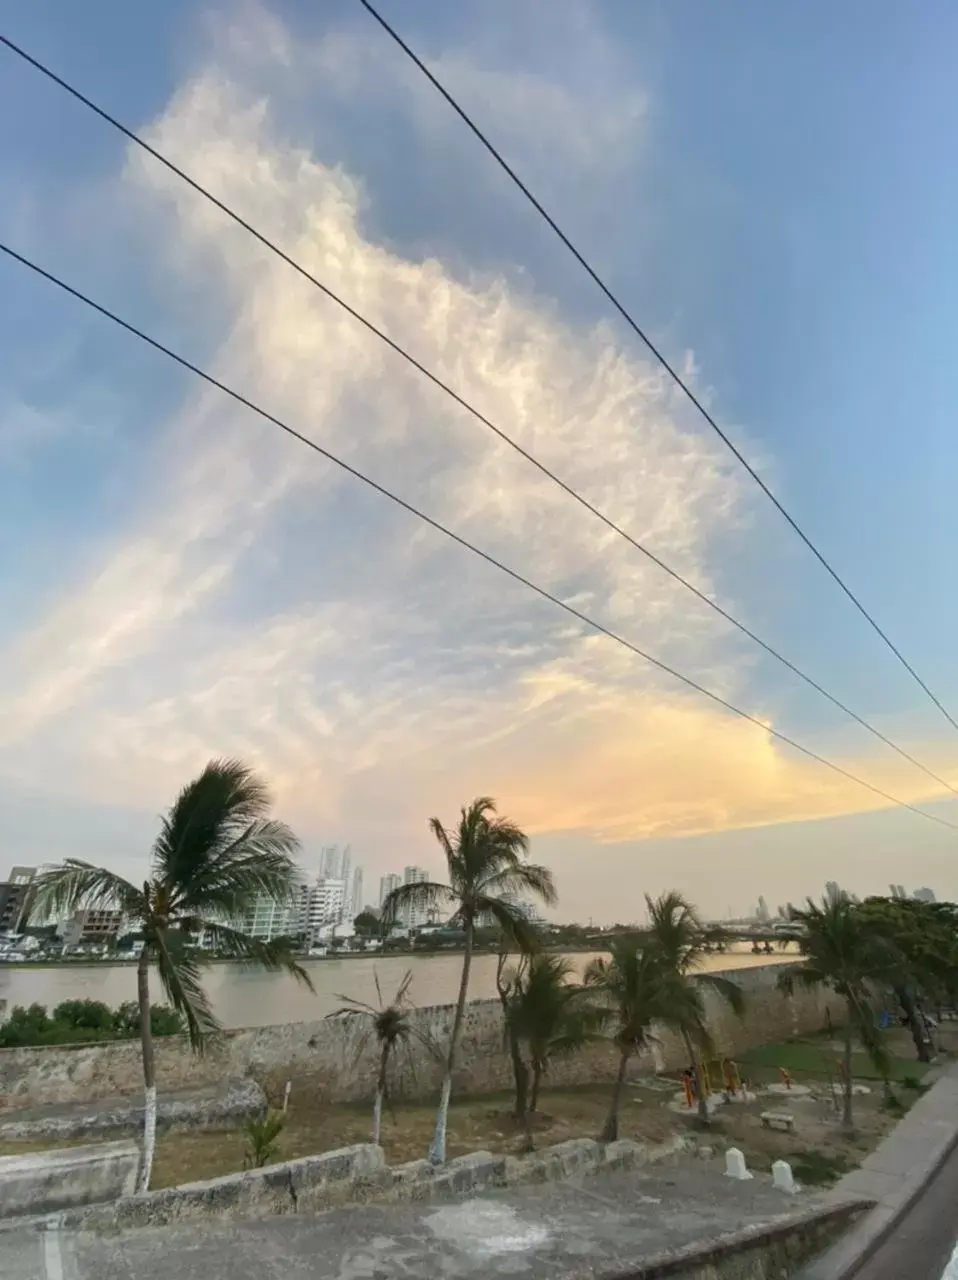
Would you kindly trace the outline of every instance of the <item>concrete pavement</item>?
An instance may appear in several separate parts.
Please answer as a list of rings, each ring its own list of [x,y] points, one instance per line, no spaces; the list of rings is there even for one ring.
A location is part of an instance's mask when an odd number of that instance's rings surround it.
[[[790,1197],[773,1189],[767,1177],[739,1184],[724,1177],[722,1161],[690,1161],[685,1164],[596,1176],[586,1181],[504,1189],[462,1202],[360,1205],[313,1215],[139,1229],[109,1236],[16,1230],[0,1233],[0,1272],[5,1280],[182,1280],[400,1280],[424,1276],[453,1280],[487,1280],[490,1274],[545,1280],[565,1275],[614,1273],[636,1265],[636,1261],[742,1229],[781,1223],[820,1206],[823,1196]]]

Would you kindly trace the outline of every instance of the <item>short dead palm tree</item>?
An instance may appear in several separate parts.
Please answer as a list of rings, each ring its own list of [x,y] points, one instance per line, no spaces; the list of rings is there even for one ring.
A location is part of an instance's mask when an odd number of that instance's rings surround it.
[[[744,1011],[744,997],[741,987],[730,979],[700,969],[711,935],[684,896],[676,891],[670,891],[655,899],[645,895],[651,924],[645,936],[648,945],[656,949],[684,992],[684,999],[679,1007],[682,1016],[665,1020],[682,1036],[695,1079],[698,1120],[706,1126],[710,1121],[699,1050],[711,1051],[711,1041],[707,1027],[702,993],[703,987],[713,989],[740,1017]]]
[[[852,1057],[855,1034],[878,1069],[887,1080],[888,1058],[874,1014],[870,984],[886,982],[896,972],[898,957],[890,942],[876,935],[868,918],[844,893],[834,898],[824,898],[820,907],[809,898],[805,910],[792,909],[791,920],[797,925],[794,937],[803,955],[802,962],[783,966],[778,978],[779,989],[790,996],[797,987],[831,989],[844,1000],[846,1007],[844,1034],[842,1091],[843,1101],[842,1127],[849,1134],[854,1134]]]
[[[335,1019],[358,1020],[365,1023],[365,1033],[359,1043],[358,1052],[361,1056],[370,1035],[375,1037],[379,1051],[379,1063],[373,1113],[372,1142],[380,1145],[382,1108],[387,1095],[389,1067],[401,1046],[405,1045],[416,1032],[413,1023],[413,1006],[407,995],[413,974],[408,970],[389,1004],[384,1003],[378,975],[374,970],[374,979],[377,996],[377,1007],[343,995],[336,996],[345,1003],[327,1017]]]
[[[219,955],[274,971],[286,970],[311,988],[310,980],[282,940],[264,942],[251,937],[240,927],[255,903],[262,898],[292,905],[297,873],[293,857],[299,842],[287,826],[268,817],[271,800],[266,786],[246,765],[234,760],[214,760],[182,790],[163,820],[151,852],[150,877],[138,886],[107,870],[73,858],[38,877],[32,911],[59,918],[82,909],[109,909],[123,912],[131,931],[143,936],[137,969],[137,985],[145,1093],[143,1148],[137,1182],[138,1194],[148,1190],[155,1146],[156,1122],[156,1088],[150,1012],[149,971],[154,965],[169,1001],[184,1020],[193,1051],[201,1051],[206,1036],[219,1028],[200,981],[203,957],[194,944],[202,932]]]
[[[449,1043],[436,1127],[428,1158],[436,1165],[445,1161],[447,1124],[453,1072],[467,997],[476,923],[488,917],[500,930],[530,950],[534,944],[535,932],[515,898],[529,894],[550,905],[557,899],[550,870],[527,862],[528,838],[514,822],[498,816],[493,799],[481,796],[462,809],[457,827],[448,831],[437,817],[428,823],[446,858],[449,883],[427,882],[405,884],[392,891],[383,904],[382,918],[386,925],[401,919],[405,909],[450,911],[449,922],[464,929],[465,945],[460,986]]]
[[[585,973],[585,987],[594,993],[600,1008],[605,1011],[611,1038],[620,1056],[608,1116],[599,1137],[599,1141],[610,1142],[618,1138],[621,1100],[630,1059],[650,1046],[656,1037],[652,1027],[657,1024],[675,1025],[675,1020],[690,1021],[695,1011],[685,1007],[694,995],[677,977],[660,952],[634,937],[622,936],[612,940],[610,958],[600,958],[591,962]]]

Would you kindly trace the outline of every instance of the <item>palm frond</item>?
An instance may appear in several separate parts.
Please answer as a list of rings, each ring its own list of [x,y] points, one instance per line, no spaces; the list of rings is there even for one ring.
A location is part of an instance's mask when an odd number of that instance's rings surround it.
[[[745,1011],[745,996],[741,986],[734,981],[717,974],[705,972],[699,975],[693,980],[709,987],[720,995],[738,1016],[743,1016]]]
[[[187,935],[176,929],[157,929],[151,934],[148,944],[163,986],[170,1003],[186,1022],[191,1047],[198,1052],[202,1051],[208,1035],[219,1030],[219,1024],[214,1015],[200,981],[201,965],[195,954],[187,945]]]
[[[519,896],[530,895],[540,898],[546,905],[554,905],[557,900],[557,895],[552,870],[537,864],[520,863],[497,871],[481,879],[477,887],[481,893],[488,896],[506,894]]]
[[[144,923],[147,913],[144,892],[114,873],[78,859],[69,858],[61,865],[40,874],[31,884],[29,915],[34,919],[52,916],[60,918],[77,910],[92,908],[121,910],[139,924]]]
[[[388,894],[382,905],[380,918],[385,926],[395,923],[399,918],[404,908],[409,907],[425,910],[438,909],[443,906],[451,906],[455,901],[455,897],[450,887],[440,883],[427,881],[400,885]]]
[[[501,898],[481,896],[470,905],[469,910],[474,916],[491,915],[509,948],[517,951],[522,954],[529,954],[538,949],[540,940],[538,932],[519,908]]]
[[[254,965],[270,972],[286,972],[314,994],[315,988],[308,971],[301,965],[292,951],[288,939],[280,938],[264,941],[253,937],[239,930],[219,922],[199,921],[200,927],[206,931],[214,950],[233,960]]]
[[[259,895],[282,898],[290,893],[295,872],[292,856],[300,844],[287,826],[269,819],[270,791],[251,769],[238,760],[214,760],[182,790],[163,821],[152,852],[157,879],[167,887],[173,905],[192,910],[204,910],[236,917]]]

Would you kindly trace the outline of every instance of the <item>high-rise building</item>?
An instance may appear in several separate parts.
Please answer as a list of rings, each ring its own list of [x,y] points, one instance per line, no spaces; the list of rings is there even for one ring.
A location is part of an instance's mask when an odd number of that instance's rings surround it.
[[[770,913],[764,896],[759,896],[756,914],[756,919],[761,923],[768,923],[770,919]]]
[[[928,887],[924,887],[914,890],[913,899],[928,903],[936,903],[936,896],[933,890]]]
[[[321,878],[309,890],[306,918],[306,931],[310,939],[313,940],[322,926],[333,926],[342,922],[345,894],[345,883],[340,879],[327,879]]]
[[[907,895],[903,885],[893,883],[889,885],[890,895],[893,899],[904,899],[909,895]]]
[[[391,892],[402,884],[402,879],[398,874],[390,873],[380,878],[379,895],[379,907],[382,907],[386,899]]]
[[[341,867],[342,857],[338,845],[326,845],[320,850],[318,874],[320,879],[341,879]]]
[[[434,914],[429,908],[419,904],[408,902],[403,907],[400,913],[400,919],[402,924],[409,928],[419,927],[431,922],[430,917]],[[404,870],[403,880],[406,885],[426,882],[430,879],[428,873],[424,868],[413,866],[406,866]]]
[[[345,913],[347,921],[351,921],[363,910],[363,870],[360,865],[353,868],[351,888],[351,901],[348,913]]]
[[[11,934],[19,932],[27,922],[30,904],[31,886],[38,873],[37,868],[27,867],[13,867],[6,880],[0,883],[0,934]]]

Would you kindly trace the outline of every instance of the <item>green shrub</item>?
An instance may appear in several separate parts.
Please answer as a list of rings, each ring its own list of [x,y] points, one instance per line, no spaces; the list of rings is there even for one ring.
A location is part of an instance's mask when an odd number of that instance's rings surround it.
[[[114,1014],[106,1004],[100,1001],[89,999],[63,1001],[53,1009],[52,1018],[54,1022],[62,1024],[66,1027],[88,1029],[104,1032],[112,1032],[114,1028]]]
[[[285,1116],[281,1111],[269,1110],[263,1118],[248,1121],[245,1127],[247,1138],[247,1145],[243,1168],[249,1169],[264,1167],[275,1155],[278,1148],[278,1140],[285,1124]]]
[[[52,1019],[42,1005],[15,1006],[8,1020],[0,1025],[0,1047],[28,1047],[90,1043],[118,1038],[138,1038],[140,1031],[138,1005],[134,1002],[125,1002],[114,1012],[104,1003],[93,1000],[70,1000],[62,1002],[54,1009]],[[151,1027],[155,1037],[182,1033],[181,1017],[167,1005],[151,1006]]]

